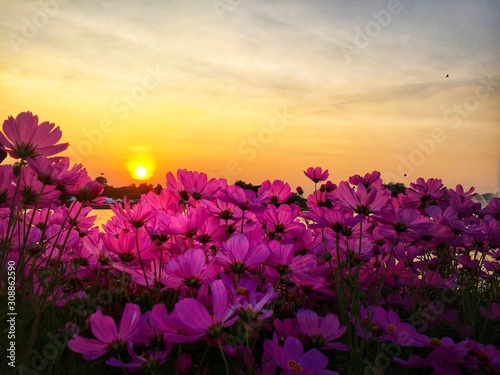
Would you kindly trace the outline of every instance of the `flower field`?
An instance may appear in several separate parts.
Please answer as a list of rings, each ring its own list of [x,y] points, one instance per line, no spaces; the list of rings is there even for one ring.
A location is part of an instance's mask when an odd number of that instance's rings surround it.
[[[55,156],[68,146],[59,142],[62,132],[49,122],[39,123],[36,115],[26,112],[5,120],[0,138],[3,149],[17,161],[14,165],[0,164],[0,218],[1,374],[120,374],[136,372],[154,374],[500,374],[500,198],[494,198],[484,207],[474,201],[474,188],[446,188],[439,179],[417,179],[403,193],[393,194],[376,171],[333,184],[329,172],[318,167],[304,171],[315,191],[304,198],[308,209],[291,202],[291,197],[303,196],[302,187],[295,193],[286,181],[265,181],[255,190],[229,184],[223,179],[210,179],[203,173],[181,170],[166,175],[166,184],[158,195],[151,191],[134,204],[126,201],[111,207],[115,215],[100,229],[94,226],[95,215],[91,206],[103,204],[102,186],[90,178],[82,165],[72,165],[68,158]]]

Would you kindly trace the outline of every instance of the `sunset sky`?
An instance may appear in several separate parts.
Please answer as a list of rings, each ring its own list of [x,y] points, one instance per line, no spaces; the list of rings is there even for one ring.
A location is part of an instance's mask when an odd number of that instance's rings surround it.
[[[239,179],[257,184],[267,179],[279,179],[311,189],[302,171],[313,165],[330,170],[330,179],[336,183],[353,175],[379,170],[384,180],[409,183],[419,178],[440,177],[449,188],[459,183],[483,193],[500,191],[500,2],[496,0],[273,1],[227,0],[185,1],[52,0],[18,1],[0,0],[0,120],[27,110],[59,126],[71,148],[65,153],[75,163],[83,163],[92,178],[103,174],[114,187],[137,182],[128,170],[143,165],[146,182],[165,185],[165,173],[182,168],[208,173],[209,177],[227,177],[230,183]]]

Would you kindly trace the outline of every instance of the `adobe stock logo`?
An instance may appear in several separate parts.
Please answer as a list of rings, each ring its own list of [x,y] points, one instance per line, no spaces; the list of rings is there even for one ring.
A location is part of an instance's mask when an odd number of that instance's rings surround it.
[[[340,40],[338,37],[336,42],[340,47],[347,62],[351,62],[351,55],[360,53],[362,49],[368,47],[372,42],[376,38],[380,35],[383,29],[387,28],[392,21],[394,16],[402,12],[403,6],[399,0],[389,0],[385,9],[370,12],[372,19],[366,23],[362,28],[357,25],[354,29],[354,34],[351,41]]]
[[[287,112],[286,106],[281,110],[275,109],[267,125],[267,126],[261,128],[253,135],[249,136],[238,144],[236,151],[239,156],[242,157],[245,162],[252,162],[257,157],[258,153],[266,148],[269,144],[273,142],[278,133],[282,133],[292,121],[299,116]],[[240,160],[232,159],[226,162],[224,170],[221,170],[215,173],[208,173],[215,178],[224,178],[228,180],[237,176],[244,170]]]
[[[212,0],[212,4],[218,16],[221,20],[224,20],[226,12],[227,13],[228,12],[232,13],[236,8],[238,6],[241,4],[242,0]]]
[[[435,127],[430,133],[428,137],[415,140],[414,142],[416,146],[405,158],[403,155],[398,155],[399,164],[396,173],[392,172],[388,172],[384,173],[384,180],[393,181],[400,181],[402,175],[410,175],[414,172],[416,168],[424,164],[427,159],[436,151],[438,145],[445,143],[448,138],[449,131],[442,127]],[[473,93],[454,103],[442,115],[444,121],[450,124],[452,129],[456,130],[462,126],[463,122],[471,117],[473,113],[480,109],[482,103],[493,97],[497,83],[493,81],[493,76],[486,77],[481,77],[477,79],[473,89]]]
[[[474,93],[466,97],[461,101],[454,103],[453,108],[446,110],[443,114],[443,119],[447,122],[453,124],[450,126],[454,129],[458,129],[462,124],[464,119],[468,119],[474,112],[480,108],[481,102],[485,101],[491,98],[491,97],[495,91],[496,85],[491,74],[488,78],[480,77],[477,84],[474,87]]]
[[[29,17],[21,17],[20,33],[13,32],[7,35],[12,48],[17,54],[20,50],[20,47],[27,45],[29,40],[35,37],[41,29],[48,25],[50,20],[58,15],[60,10],[60,4],[67,4],[72,0],[43,0],[37,2],[38,10]]]

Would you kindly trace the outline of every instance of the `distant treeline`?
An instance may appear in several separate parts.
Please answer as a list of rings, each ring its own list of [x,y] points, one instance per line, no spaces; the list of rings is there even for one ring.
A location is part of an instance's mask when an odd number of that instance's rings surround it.
[[[129,186],[115,187],[106,185],[104,189],[103,195],[114,200],[118,199],[122,199],[126,196],[128,200],[138,200],[142,194],[145,194],[151,191],[155,191],[156,193],[160,192],[162,188],[160,184],[155,187],[151,184],[143,183],[137,186],[133,184]]]
[[[153,191],[157,194],[162,190],[162,186],[158,183],[155,187],[153,184],[142,183],[137,186],[133,184],[129,186],[115,187],[107,185],[106,179],[99,176],[96,180],[105,185],[103,195],[113,199],[122,199],[125,197],[130,200],[139,200],[141,195]],[[391,182],[383,185],[390,190],[393,197],[397,197],[399,193],[406,194],[406,186],[402,183],[395,183]],[[306,200],[304,196],[294,193],[285,204],[296,203],[303,209],[307,209]],[[252,190],[257,193],[260,185],[255,185],[238,180],[234,184],[246,189]],[[490,193],[480,195],[488,202],[496,195]],[[320,190],[326,188],[323,185]]]

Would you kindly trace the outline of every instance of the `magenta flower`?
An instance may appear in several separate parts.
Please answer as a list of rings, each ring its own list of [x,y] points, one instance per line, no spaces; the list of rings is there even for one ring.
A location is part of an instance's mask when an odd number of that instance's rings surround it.
[[[402,199],[402,206],[416,208],[423,210],[428,207],[439,204],[447,195],[447,191],[440,179],[431,178],[426,181],[422,178],[418,178],[416,183],[411,183],[409,188],[406,190],[406,194]]]
[[[374,213],[378,213],[382,208],[386,206],[390,198],[390,193],[388,190],[372,189],[368,191],[364,184],[359,184],[356,191],[352,188],[344,181],[339,184],[339,187],[331,194],[334,194],[344,207],[352,209],[355,213],[367,215]]]
[[[302,217],[308,220],[311,220],[315,223],[310,224],[309,228],[313,229],[322,228],[329,228],[336,233],[340,233],[344,231],[348,228],[351,228],[361,221],[362,217],[357,216],[353,218],[353,211],[341,209],[328,209],[324,207],[316,206],[312,206],[310,211],[302,214]]]
[[[440,375],[459,375],[465,373],[476,373],[481,374],[500,373],[500,350],[492,345],[484,345],[469,339],[454,344],[450,338],[444,338],[440,340],[434,338],[438,346],[435,350],[430,353],[427,358],[423,358],[417,355],[410,355],[407,361],[395,357],[394,362],[402,364],[409,367],[418,368],[432,368],[432,373]],[[430,373],[427,369],[425,373]]]
[[[383,338],[393,342],[401,346],[423,347],[428,345],[430,341],[429,337],[418,333],[418,331],[411,324],[401,322],[397,314],[391,310],[386,311],[381,307],[375,307],[373,310],[373,322],[383,330]]]
[[[310,285],[314,284],[314,278],[311,274],[317,265],[317,261],[315,256],[311,254],[308,254],[300,256],[295,256],[295,249],[294,245],[284,245],[280,244],[276,241],[269,242],[269,247],[271,251],[266,263],[267,266],[264,272],[264,276],[266,276],[270,282],[275,283],[281,277],[298,285]]]
[[[111,205],[110,208],[115,214],[118,217],[124,221],[129,223],[135,228],[139,228],[143,226],[147,221],[153,218],[156,214],[156,212],[152,210],[150,205],[147,203],[141,202],[135,205],[133,209],[132,209],[128,200],[125,196],[123,203],[124,208],[121,207],[121,204]]]
[[[237,206],[243,211],[257,212],[266,210],[262,204],[269,198],[264,194],[258,197],[254,191],[242,188],[236,185],[231,185],[226,188],[219,191],[218,198],[223,201],[231,203]]]
[[[500,199],[499,197],[495,197],[491,199],[491,200],[488,204],[484,209],[480,210],[481,215],[485,216],[489,216],[493,218],[498,221],[500,221]]]
[[[63,134],[58,127],[54,128],[54,123],[44,122],[38,125],[38,116],[34,116],[31,112],[22,112],[14,119],[11,115],[3,124],[3,132],[0,132],[0,149],[7,151],[12,158],[18,159],[35,158],[38,156],[50,156],[63,151],[68,147],[68,143],[56,144],[60,139]]]
[[[21,203],[25,207],[32,207],[41,208],[46,207],[58,201],[60,195],[60,191],[56,190],[55,186],[51,185],[45,185],[37,179],[38,177],[31,167],[25,166],[22,171],[21,178],[17,193],[14,198],[17,203]]]
[[[300,210],[299,206],[294,204],[292,205],[282,205],[277,208],[273,205],[268,206],[266,210],[262,214],[261,222],[265,226],[266,232],[270,239],[283,240],[291,240],[300,237],[305,229],[305,225],[299,222],[297,218]]]
[[[121,231],[117,236],[106,233],[103,238],[103,240],[107,250],[116,254],[122,262],[129,264],[138,264],[139,258],[139,250],[142,261],[152,259],[156,256],[153,252],[154,246],[149,235],[141,231],[136,234],[132,232]],[[123,267],[117,264],[117,268],[122,269]]]
[[[398,235],[405,239],[418,238],[419,236],[427,234],[429,229],[434,225],[427,216],[422,215],[419,210],[412,208],[395,209],[394,207],[382,208],[379,215],[374,218],[382,224],[379,228],[380,234],[390,240],[394,239]]]
[[[243,234],[231,236],[218,253],[216,258],[218,263],[222,265],[226,269],[230,270],[236,274],[241,274],[247,271],[254,271],[266,261],[270,253],[268,247],[263,244],[258,245],[250,249],[250,245],[247,237]]]
[[[316,349],[312,349],[304,353],[303,347],[300,341],[296,338],[292,336],[287,337],[284,343],[284,347],[280,347],[276,334],[274,334],[273,341],[267,340],[264,343],[264,353],[262,363],[266,364],[263,368],[263,374],[274,374],[277,366],[283,370],[280,374],[292,375],[296,374],[333,375],[339,373],[324,369],[328,364],[328,358]],[[274,360],[274,367],[272,363],[265,363],[268,358]]]
[[[95,181],[89,181],[85,184],[77,187],[75,196],[77,201],[88,204],[98,206],[104,204],[107,198],[101,195],[104,190],[104,186]]]
[[[212,178],[209,182],[206,173],[192,172],[184,170],[179,170],[177,174],[179,182],[185,187],[185,189],[189,194],[195,201],[202,199],[209,200],[215,199],[217,192],[222,188],[227,187],[227,182],[223,179],[218,179]]]
[[[481,315],[490,320],[500,320],[500,301],[496,301],[498,302],[493,302],[487,310],[484,306],[480,306],[480,311]]]
[[[333,191],[337,188],[337,185],[331,182],[332,181],[327,181],[326,183],[321,185],[320,190],[325,192],[328,193],[332,192]]]
[[[359,175],[356,175],[349,177],[349,183],[356,186],[360,184],[362,184],[368,189],[371,187],[376,188],[380,188],[382,185],[382,181],[380,178],[380,172],[376,171],[371,172],[373,173],[366,173],[363,178]]]
[[[220,189],[225,187],[227,184],[226,180],[214,178],[208,181],[207,175],[203,173],[188,171],[185,169],[179,169],[177,172],[177,180],[171,172],[166,175],[167,181],[167,189],[172,192],[179,202],[187,203],[191,198],[191,203],[195,203],[197,201],[202,199],[207,200],[213,200]]]
[[[307,197],[307,206],[311,208],[314,207],[323,207],[332,208],[333,204],[330,198],[332,196],[331,195],[323,191],[319,190],[315,190],[314,192]]]
[[[166,189],[162,189],[158,195],[153,190],[140,198],[143,199],[150,204],[153,210],[159,210],[176,212],[179,209],[178,200],[171,191]]]
[[[121,361],[114,357],[107,360],[106,363],[107,365],[116,367],[120,367],[130,372],[138,372],[146,368],[149,369],[153,369],[160,365],[166,363],[168,351],[157,351],[149,350],[145,352],[141,353],[141,355],[136,354],[133,347],[133,343],[129,342],[127,345],[127,351],[133,361],[126,363]]]
[[[212,307],[211,311],[203,304],[199,300],[192,298],[186,298],[177,302],[170,317],[171,322],[181,328],[182,334],[173,334],[167,333],[165,337],[168,342],[193,342],[205,337],[212,339],[218,339],[223,333],[225,327],[229,327],[235,323],[238,318],[229,302],[228,293],[226,288],[221,280],[215,280],[210,285],[212,303]]]
[[[82,354],[85,360],[90,361],[100,357],[111,350],[118,350],[124,347],[130,342],[134,343],[138,334],[144,327],[149,314],[141,315],[140,308],[137,304],[128,303],[125,307],[118,328],[117,327],[112,317],[103,315],[101,311],[92,314],[89,319],[91,332],[96,339],[85,338],[79,335],[75,334],[71,340],[67,344],[72,351]]]
[[[221,241],[225,240],[226,230],[225,226],[221,224],[221,220],[217,217],[209,216],[199,227],[194,238],[195,240],[204,245],[211,243],[220,246]]]
[[[180,212],[170,218],[169,226],[168,225],[170,233],[183,235],[187,238],[192,238],[196,235],[199,228],[204,224],[208,217],[208,211],[204,208],[189,208],[186,213]]]
[[[332,341],[343,335],[347,329],[347,327],[341,325],[337,316],[332,313],[327,314],[325,317],[319,317],[315,311],[300,309],[297,313],[296,319],[299,332],[308,338],[314,348],[325,350],[329,349],[346,350],[347,346],[343,344],[334,342]]]
[[[305,172],[304,170],[304,174],[315,183],[317,183],[321,181],[325,181],[328,179],[329,175],[328,170],[323,171],[321,167],[309,167]]]
[[[257,291],[257,284],[249,278],[241,278],[236,286],[236,288],[232,282],[229,286],[233,295],[232,302],[233,308],[245,322],[249,323],[258,320],[262,320],[272,317],[273,311],[268,309],[264,309],[264,306],[271,302],[274,298],[278,297],[279,293],[274,291],[271,284],[267,284],[264,292]]]
[[[186,286],[190,288],[198,288],[202,285],[210,283],[220,271],[220,266],[217,265],[212,261],[207,264],[205,252],[200,249],[189,249],[183,254],[167,263],[165,267],[165,272],[168,276],[160,280],[163,284],[169,288],[177,288],[182,286]]]
[[[276,180],[271,183],[269,180],[263,182],[258,191],[258,196],[268,196],[266,203],[277,205],[282,203],[286,201],[294,193],[292,193],[290,185],[280,180]]]

